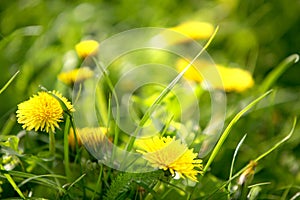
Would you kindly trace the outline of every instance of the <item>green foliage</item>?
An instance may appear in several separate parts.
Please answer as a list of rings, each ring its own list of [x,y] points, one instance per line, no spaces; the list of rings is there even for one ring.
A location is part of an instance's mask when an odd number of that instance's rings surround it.
[[[0,199],[166,199],[227,199],[231,198],[266,199],[295,199],[299,198],[300,182],[300,138],[299,129],[295,116],[300,116],[300,106],[299,95],[300,89],[299,46],[300,42],[299,31],[300,18],[299,11],[299,3],[292,0],[252,1],[231,0],[195,1],[164,0],[140,1],[127,0],[111,1],[88,1],[18,0],[14,1],[0,1],[0,61],[1,65],[0,86]],[[71,100],[73,88],[66,86],[56,78],[60,72],[81,66],[83,61],[77,57],[74,47],[81,40],[94,39],[100,42],[119,32],[141,27],[172,27],[189,20],[205,21],[220,29],[212,41],[202,40],[196,41],[205,47],[216,64],[247,69],[256,81],[252,89],[239,93],[226,93],[227,101],[225,123],[223,133],[210,155],[203,157],[204,175],[197,178],[199,182],[195,183],[185,179],[176,179],[166,171],[159,170],[146,173],[134,173],[120,172],[103,164],[89,152],[87,148],[81,144],[75,134],[75,149],[69,146],[69,127],[75,128],[73,117],[69,112],[54,135],[56,154],[49,156],[49,137],[46,133],[23,130],[15,115],[18,103],[26,100],[42,88],[49,90],[58,90]],[[152,122],[153,115],[158,118],[164,115],[165,108],[168,112],[165,120],[155,119],[160,123],[164,123],[159,134],[174,136],[185,133],[196,153],[206,139],[203,130],[212,115],[210,93],[202,88],[199,83],[186,83],[191,84],[199,101],[200,121],[192,132],[187,132],[184,128],[195,126],[189,121],[185,124],[179,123],[181,111],[180,103],[170,92],[184,76],[182,72],[167,86],[139,88],[134,93],[131,113],[141,127]],[[97,107],[99,122],[109,129],[108,140],[124,149],[135,151],[135,136],[139,130],[129,136],[124,133],[113,119],[112,101],[118,101],[113,87],[129,65],[160,62],[175,67],[175,56],[164,52],[155,53],[150,51],[145,54],[138,52],[119,58],[113,63],[108,71],[103,70],[106,79],[97,90],[96,97],[99,101]],[[111,147],[98,144],[93,147],[97,153]],[[73,103],[78,100],[79,94],[87,92],[82,86]],[[251,160],[258,164],[253,168],[248,164]],[[131,56],[135,62],[127,62],[126,56]],[[295,118],[291,129],[290,118]],[[191,47],[189,43],[182,44]],[[269,95],[268,90],[274,91]]]
[[[153,187],[157,184],[159,180],[164,178],[164,173],[161,171],[157,171],[153,172],[150,172],[141,174],[139,173],[120,173],[116,178],[111,184],[105,196],[105,200],[114,200],[118,199],[119,200],[131,198],[130,199],[136,198],[134,197],[139,195],[140,199],[144,199],[140,197],[147,196],[146,192],[151,193],[157,199],[157,195],[153,189]]]

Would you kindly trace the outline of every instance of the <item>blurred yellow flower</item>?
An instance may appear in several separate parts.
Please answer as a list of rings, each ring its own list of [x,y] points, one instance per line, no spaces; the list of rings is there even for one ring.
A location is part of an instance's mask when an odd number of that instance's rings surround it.
[[[242,92],[254,86],[254,81],[252,75],[247,71],[243,69],[239,68],[231,68],[216,64],[216,69],[220,76],[222,81],[222,84],[216,83],[218,84],[212,85],[215,88],[219,89],[223,89],[227,92]],[[200,73],[206,74],[210,73],[209,68],[212,67],[210,63],[197,61],[185,72],[184,76],[186,79],[201,83],[203,82],[204,78]],[[182,71],[189,63],[190,62],[184,59],[179,59],[176,63],[176,67],[178,71]]]
[[[149,139],[141,139],[137,140],[137,146],[144,150],[136,150],[141,153],[142,153],[145,159],[150,162],[152,166],[161,169],[165,170],[169,170],[172,175],[175,176],[175,171],[180,177],[184,178],[186,177],[193,181],[197,182],[197,174],[201,174],[203,166],[202,164],[202,160],[197,158],[197,153],[193,153],[193,149],[188,149],[186,145],[182,143],[179,139],[175,141],[175,137],[171,138],[170,136],[166,137],[160,137],[156,136]]]
[[[217,65],[217,68],[221,76],[223,84],[225,91],[230,92],[242,92],[254,86],[254,81],[251,74],[247,71],[240,68],[230,68],[219,65]]]
[[[75,46],[75,49],[79,57],[84,58],[89,57],[87,56],[94,55],[96,52],[97,54],[98,46],[99,48],[99,43],[97,41],[93,40],[86,40],[84,41],[83,41],[79,43]]]
[[[188,21],[183,23],[182,23],[177,26],[170,28],[170,30],[176,31],[180,33],[193,39],[207,39],[213,34],[214,30],[214,28],[212,24],[206,22],[192,21]]]
[[[64,83],[68,85],[72,85],[77,82],[81,82],[87,79],[92,77],[93,75],[93,71],[88,67],[81,67],[83,68],[76,69],[70,70],[72,71],[63,72],[58,75],[58,79]]]
[[[63,121],[63,109],[60,103],[57,99],[47,92],[42,91],[32,97],[28,100],[18,104],[18,110],[16,111],[18,120],[17,119],[18,123],[23,124],[23,128],[27,130],[35,130],[35,131],[39,130],[48,132],[50,131],[54,132],[55,128],[59,128],[58,123]],[[57,91],[51,91],[50,93],[54,94],[57,97],[64,103],[69,111],[74,112],[74,109],[71,103]]]
[[[97,150],[97,145],[101,144],[103,142],[104,138],[107,133],[108,129],[105,127],[87,127],[83,128],[77,128],[76,135],[77,141],[79,146],[83,144],[83,143],[93,149]],[[76,144],[74,133],[73,129],[70,129],[70,131],[68,137],[69,144],[72,149],[74,149]]]
[[[74,134],[74,132],[73,128],[70,128],[70,130],[68,136],[68,142],[70,147],[74,150],[76,146],[76,142]],[[79,148],[82,144],[82,142],[79,136],[81,132],[81,129],[75,129],[77,130],[76,133],[76,137]]]

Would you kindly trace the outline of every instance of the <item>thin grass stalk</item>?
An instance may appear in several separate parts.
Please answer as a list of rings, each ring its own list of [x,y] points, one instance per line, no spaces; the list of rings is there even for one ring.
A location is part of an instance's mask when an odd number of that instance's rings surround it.
[[[259,88],[259,91],[262,93],[268,90],[272,85],[280,76],[281,75],[293,64],[299,61],[299,55],[297,54],[292,54],[281,62],[275,69],[271,71],[261,84]]]
[[[22,192],[13,179],[10,175],[11,174],[5,173],[4,174],[5,177],[14,189],[22,199],[26,199],[26,198]],[[0,166],[1,170],[4,170],[4,168],[0,163]]]
[[[231,180],[232,177],[234,165],[237,154],[247,135],[248,134],[245,134],[238,144],[234,152],[233,158],[231,164],[230,170],[229,179],[230,180]],[[230,191],[231,187],[231,181],[229,182],[227,190]],[[228,195],[228,200],[230,197],[230,192]]]
[[[203,174],[205,174],[213,161],[220,150],[223,144],[230,132],[234,124],[238,123],[237,122],[242,116],[245,113],[249,110],[260,101],[272,92],[272,90],[270,90],[259,97],[253,101],[249,104],[236,115],[231,121],[224,131],[212,152],[211,156],[210,156],[208,161],[203,170]]]
[[[4,90],[5,92],[5,90],[11,83],[16,77],[20,71],[18,70],[8,81],[0,90],[0,95]]]

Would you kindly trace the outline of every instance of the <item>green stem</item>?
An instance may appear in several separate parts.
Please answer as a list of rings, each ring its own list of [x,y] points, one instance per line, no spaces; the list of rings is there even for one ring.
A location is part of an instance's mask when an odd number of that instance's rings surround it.
[[[77,130],[75,124],[73,120],[73,117],[69,112],[68,116],[69,114],[71,126],[73,130],[75,143],[76,153],[75,160],[74,162],[78,161],[80,169],[80,174],[83,174],[83,171],[81,163],[81,152],[79,148],[77,137]],[[85,183],[84,178],[80,179],[80,183],[83,190],[83,198],[84,200],[86,196]]]
[[[70,116],[67,116],[66,119],[65,127],[64,132],[64,159],[65,171],[68,183],[70,181],[71,175],[70,165],[69,158],[69,145],[68,136],[70,128]]]
[[[103,88],[97,87],[96,89],[96,93],[97,99],[99,103],[98,105],[99,113],[101,113],[101,118],[104,125],[107,126],[108,122],[108,115],[107,110],[106,99],[105,95],[103,91]]]
[[[55,154],[55,136],[54,132],[50,131],[49,134],[49,151],[51,156],[54,156]]]
[[[97,190],[98,187],[100,191],[100,195],[101,193],[101,187],[103,186],[100,186],[102,176],[103,172],[103,166],[101,163],[100,168],[100,170],[98,178],[96,185],[96,187],[93,194],[92,199],[93,200],[95,197]]]

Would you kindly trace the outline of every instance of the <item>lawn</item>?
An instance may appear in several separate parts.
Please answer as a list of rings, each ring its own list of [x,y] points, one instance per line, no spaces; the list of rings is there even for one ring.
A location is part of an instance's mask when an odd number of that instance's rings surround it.
[[[300,113],[300,66],[299,62],[300,36],[300,3],[293,0],[249,1],[229,0],[198,1],[194,0],[112,1],[19,0],[0,2],[0,61],[1,65],[0,82],[0,199],[183,199],[187,200],[202,199],[300,199],[300,141],[298,117]]]

